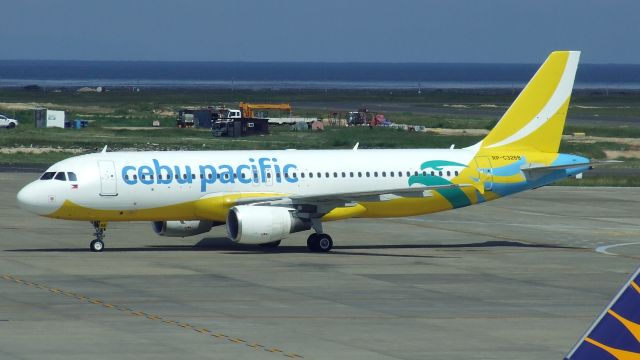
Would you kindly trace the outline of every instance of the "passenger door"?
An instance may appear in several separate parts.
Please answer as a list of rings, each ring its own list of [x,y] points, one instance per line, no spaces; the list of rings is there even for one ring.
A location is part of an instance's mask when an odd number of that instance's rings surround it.
[[[100,160],[98,162],[100,174],[100,179],[101,185],[100,196],[117,196],[117,182],[114,162],[107,160]]]

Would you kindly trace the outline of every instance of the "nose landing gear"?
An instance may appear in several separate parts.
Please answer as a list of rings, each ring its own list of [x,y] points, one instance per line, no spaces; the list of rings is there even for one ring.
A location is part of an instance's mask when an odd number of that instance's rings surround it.
[[[104,237],[104,233],[106,230],[107,222],[97,221],[91,221],[92,224],[95,230],[94,236],[97,238],[90,242],[90,250],[93,252],[99,252],[103,251],[104,247],[104,243],[103,241]]]

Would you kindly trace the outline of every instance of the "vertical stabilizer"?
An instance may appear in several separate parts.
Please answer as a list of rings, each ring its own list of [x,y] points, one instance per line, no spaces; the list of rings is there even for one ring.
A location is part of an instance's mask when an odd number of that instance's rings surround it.
[[[636,360],[640,359],[640,267],[639,267],[576,345],[565,358],[565,360],[584,360],[605,359]]]
[[[551,53],[546,60],[496,125],[481,143],[481,148],[494,150],[511,149],[557,153],[560,143],[580,55],[580,51],[556,51]]]

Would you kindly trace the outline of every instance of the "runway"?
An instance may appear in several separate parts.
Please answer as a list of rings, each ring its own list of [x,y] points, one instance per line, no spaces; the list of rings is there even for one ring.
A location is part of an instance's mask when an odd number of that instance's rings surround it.
[[[307,233],[295,234],[275,250],[232,244],[224,238],[223,227],[193,238],[165,238],[156,236],[148,223],[111,223],[106,234],[106,249],[102,254],[87,251],[92,232],[89,224],[39,218],[16,207],[15,193],[38,174],[0,173],[0,359],[368,359],[559,359],[569,350],[640,262],[640,221],[638,214],[640,188],[579,188],[547,187],[490,203],[449,212],[413,218],[376,220],[350,220],[325,224],[325,231],[332,235],[336,248],[329,254],[308,253],[305,243]]]

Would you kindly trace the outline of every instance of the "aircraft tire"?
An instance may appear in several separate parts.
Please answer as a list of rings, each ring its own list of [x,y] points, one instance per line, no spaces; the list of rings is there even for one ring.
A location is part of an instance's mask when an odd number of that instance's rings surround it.
[[[317,241],[318,235],[317,233],[314,233],[310,234],[307,240],[307,246],[310,251],[315,252],[316,250]]]
[[[91,241],[90,246],[90,250],[93,252],[99,252],[103,251],[104,247],[104,243],[100,240],[96,240],[98,239]]]
[[[333,242],[331,237],[327,234],[320,234],[318,242],[318,252],[328,252],[332,249],[333,245]]]
[[[315,252],[328,252],[332,249],[333,245],[332,238],[327,234],[319,234],[315,233],[311,234],[307,240],[307,245],[310,251]]]

